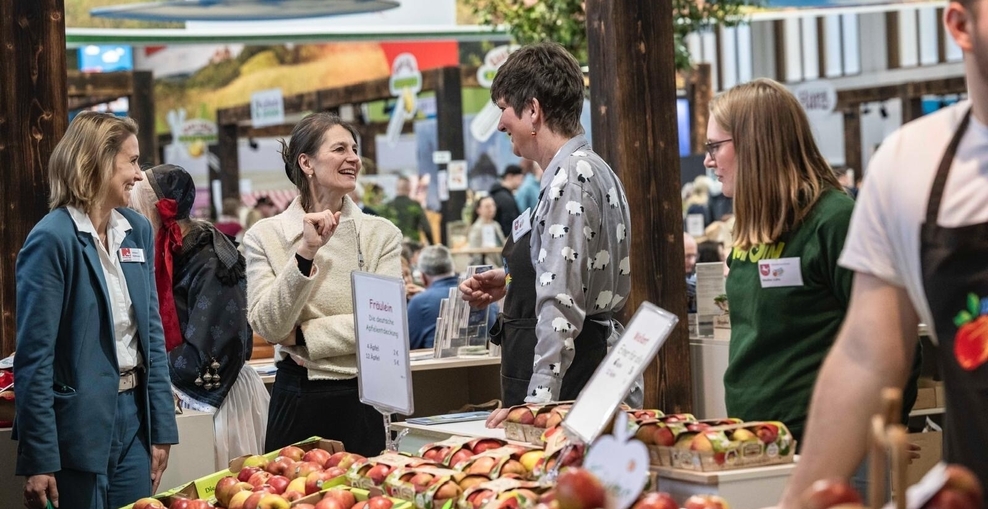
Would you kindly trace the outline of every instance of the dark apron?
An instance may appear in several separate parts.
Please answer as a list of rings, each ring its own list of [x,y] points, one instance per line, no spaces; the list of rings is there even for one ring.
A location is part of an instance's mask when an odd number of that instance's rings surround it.
[[[976,360],[988,341],[988,315],[969,311],[988,295],[988,223],[949,228],[938,226],[937,220],[945,184],[959,144],[969,124],[971,114],[968,110],[943,156],[930,194],[925,222],[921,230],[921,262],[925,294],[931,310],[939,341],[940,365],[944,379],[947,399],[944,432],[944,455],[946,462],[963,464],[977,474],[983,486],[988,487],[988,455],[984,447],[988,431],[988,364]],[[980,340],[965,341],[964,336],[972,336],[972,331],[980,328]],[[965,309],[971,314],[970,322],[955,321]],[[963,339],[958,346],[957,338]]]
[[[513,236],[509,237],[502,251],[506,276],[510,278],[502,312],[491,332],[493,343],[501,345],[501,395],[504,406],[523,404],[533,372],[535,347],[538,340],[536,336],[536,291],[537,279],[530,255],[531,230],[515,243]],[[576,399],[606,354],[610,314],[585,318],[581,332],[574,340],[575,353],[573,361],[563,378],[560,395],[560,401]]]

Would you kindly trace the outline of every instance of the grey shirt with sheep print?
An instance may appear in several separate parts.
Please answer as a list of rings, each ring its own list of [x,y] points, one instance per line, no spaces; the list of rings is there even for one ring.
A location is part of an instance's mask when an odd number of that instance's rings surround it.
[[[628,203],[622,184],[610,167],[591,149],[585,137],[578,135],[564,144],[551,161],[542,180],[540,199],[532,219],[531,255],[538,280],[536,290],[537,341],[533,371],[526,402],[544,402],[558,399],[563,378],[574,357],[574,339],[581,333],[585,317],[609,321],[610,315],[623,307],[630,292],[630,219]]]

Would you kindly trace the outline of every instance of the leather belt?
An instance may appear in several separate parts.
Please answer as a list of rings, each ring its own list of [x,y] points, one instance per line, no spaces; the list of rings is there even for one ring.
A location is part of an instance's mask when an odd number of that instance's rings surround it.
[[[126,392],[135,388],[138,383],[138,374],[136,369],[132,369],[120,374],[118,393]]]

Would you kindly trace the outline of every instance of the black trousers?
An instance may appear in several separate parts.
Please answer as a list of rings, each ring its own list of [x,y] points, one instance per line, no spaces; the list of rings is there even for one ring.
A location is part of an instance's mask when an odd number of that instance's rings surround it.
[[[307,370],[288,358],[277,363],[277,373],[271,395],[265,445],[265,451],[270,452],[313,436],[342,441],[347,451],[354,452],[368,457],[380,454],[385,446],[385,435],[383,417],[377,410],[359,401],[357,379],[341,380],[307,380]]]

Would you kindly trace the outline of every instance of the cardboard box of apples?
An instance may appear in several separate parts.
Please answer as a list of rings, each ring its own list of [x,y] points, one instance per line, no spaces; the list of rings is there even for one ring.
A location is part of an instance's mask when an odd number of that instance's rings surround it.
[[[635,436],[648,447],[651,463],[655,466],[664,466],[697,471],[714,471],[793,462],[795,450],[795,440],[782,422],[759,422],[737,423],[735,418],[700,422],[663,422],[656,420],[648,420],[640,423]]]

